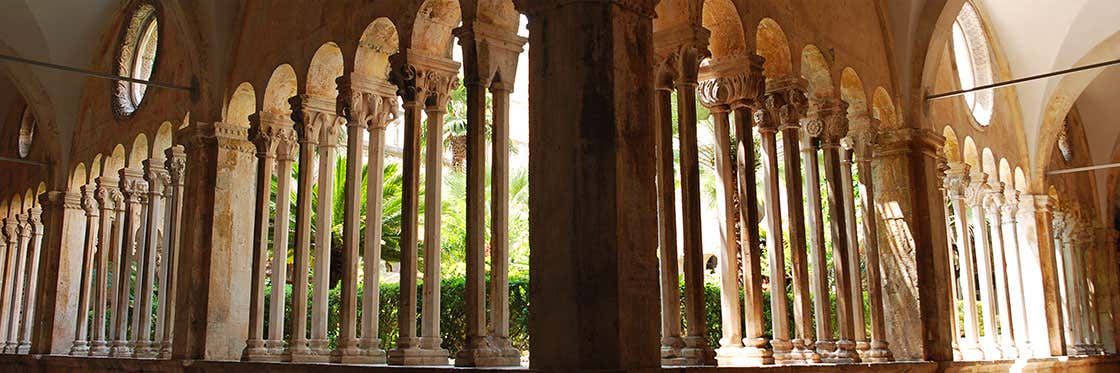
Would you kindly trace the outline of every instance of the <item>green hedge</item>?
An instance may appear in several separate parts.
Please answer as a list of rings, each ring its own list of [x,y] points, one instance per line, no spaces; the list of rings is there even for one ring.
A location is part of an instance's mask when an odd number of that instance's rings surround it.
[[[465,308],[465,280],[461,277],[443,279],[441,283],[441,308],[440,329],[443,340],[442,346],[454,354],[461,349],[465,339],[466,321]],[[514,346],[522,351],[529,351],[528,315],[529,305],[529,280],[524,277],[511,277],[510,282],[510,339]],[[399,284],[384,284],[380,286],[379,333],[382,349],[389,349],[395,346],[398,336],[397,319],[400,296]],[[706,332],[711,346],[718,347],[721,334],[721,314],[720,289],[717,285],[709,283],[705,285],[706,300],[705,305],[707,328]],[[334,346],[340,324],[340,289],[336,287],[330,293],[328,324],[330,346]],[[770,293],[763,291],[763,322],[766,337],[771,338]],[[286,329],[285,338],[290,340],[291,308],[288,301],[285,314]],[[835,332],[835,295],[830,296],[833,328]],[[422,305],[422,283],[417,290],[418,316]],[[791,301],[788,317],[792,331],[793,319]],[[270,287],[266,291],[265,309],[268,310]],[[291,298],[291,284],[286,286],[287,299]],[[358,293],[359,305],[363,292],[359,287]],[[682,283],[682,305],[686,303]],[[787,299],[793,299],[787,287]],[[308,299],[308,313],[310,316],[310,299]],[[266,330],[270,326],[265,318]],[[357,318],[361,320],[361,309]],[[682,324],[687,317],[682,317]]]

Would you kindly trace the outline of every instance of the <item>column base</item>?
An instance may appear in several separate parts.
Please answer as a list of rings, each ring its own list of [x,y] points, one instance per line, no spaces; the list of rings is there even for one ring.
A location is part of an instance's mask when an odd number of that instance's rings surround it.
[[[870,349],[870,345],[869,341],[865,340],[856,340],[855,343],[855,349],[859,357],[863,359]]]
[[[1017,348],[1014,344],[1008,343],[1004,343],[1000,348],[1001,352],[1002,350],[1003,359],[1017,359],[1019,356],[1019,352]]]
[[[770,350],[751,347],[722,347],[715,350],[715,355],[716,365],[721,367],[728,366],[749,366],[770,365],[775,363]]]
[[[128,358],[132,357],[133,352],[131,347],[127,345],[126,341],[119,340],[115,340],[110,343],[110,349],[109,356],[112,357]]]
[[[710,347],[706,338],[701,336],[685,336],[683,339],[684,346],[679,350],[679,356],[686,361],[684,365],[699,366],[712,366],[717,365],[717,352]]]
[[[842,339],[836,342],[836,350],[830,354],[829,358],[824,360],[823,362],[839,364],[848,364],[860,362],[860,358],[855,349],[855,342],[853,341]]]
[[[364,349],[356,345],[358,341],[353,341],[353,345],[338,348],[331,353],[333,362],[345,364],[382,364],[386,362],[386,356],[384,351],[376,348],[371,350]]]
[[[814,347],[816,352],[820,357],[822,361],[827,361],[832,358],[832,356],[836,349],[836,345],[835,341],[829,340],[819,340],[814,343]]]
[[[28,354],[30,351],[30,343],[28,342],[21,342],[17,348],[17,353],[20,354]]]
[[[888,349],[889,344],[887,342],[879,341],[872,341],[869,346],[869,350],[865,352],[866,357],[861,356],[863,361],[872,363],[881,362],[888,362],[893,361],[893,353]]]
[[[75,340],[69,354],[73,356],[85,356],[89,355],[89,344],[85,341],[81,341]],[[3,353],[8,354],[15,353],[18,346],[9,344],[3,347]]]
[[[807,339],[799,339],[801,338],[792,340],[793,346],[792,354],[799,356],[801,361],[804,363],[817,363],[821,362],[821,356],[813,349],[811,340]]]
[[[786,340],[772,339],[770,342],[772,350],[772,354],[775,364],[794,364],[803,363],[802,358],[800,353],[795,353],[793,349],[793,342]]]
[[[89,354],[91,356],[107,356],[109,353],[109,349],[105,341],[98,341],[96,340],[91,343]],[[20,347],[22,349],[22,343]]]
[[[387,355],[387,363],[390,365],[413,366],[445,366],[449,365],[449,352],[445,349],[426,349],[418,347],[406,347],[390,350]]]
[[[995,341],[991,340],[986,340],[981,343],[984,359],[989,360],[998,360],[1003,359],[1003,354],[999,345]]]
[[[984,353],[976,343],[962,342],[960,348],[960,355],[961,359],[966,360],[984,360]]]
[[[159,351],[153,347],[151,342],[147,341],[139,341],[134,349],[133,357],[143,359],[154,359],[158,357]]]
[[[268,357],[271,355],[265,345],[264,341],[259,339],[251,339],[246,342],[246,346],[243,351],[242,356],[242,361],[267,361]]]
[[[467,346],[456,355],[455,360],[455,366],[464,367],[501,367],[520,366],[520,353],[509,343],[508,339],[502,338],[500,339],[487,336],[477,336],[469,338]],[[503,341],[508,346],[503,346]]]

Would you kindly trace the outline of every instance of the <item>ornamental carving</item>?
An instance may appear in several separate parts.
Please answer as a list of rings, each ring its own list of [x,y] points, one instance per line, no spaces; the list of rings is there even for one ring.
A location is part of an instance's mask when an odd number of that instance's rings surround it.
[[[963,198],[965,193],[966,188],[970,185],[969,165],[962,163],[947,163],[948,168],[945,172],[944,183],[945,189],[952,198]]]
[[[412,64],[405,64],[397,68],[394,68],[390,75],[390,82],[398,87],[397,94],[406,102],[422,102],[430,108],[438,110],[445,108],[450,97],[450,93],[460,84],[455,71],[438,71],[434,69],[428,69]]]
[[[985,210],[986,214],[998,217],[1001,208],[1004,202],[1004,189],[1005,187],[1003,182],[995,182],[987,184],[986,192],[981,196],[982,200],[981,203]],[[999,219],[993,219],[993,222],[997,220]]]
[[[974,172],[970,177],[970,181],[964,190],[964,198],[967,205],[971,207],[982,207],[983,198],[989,191],[987,182],[988,175],[982,172]]]
[[[81,188],[82,194],[81,202],[83,210],[85,210],[87,217],[95,217],[99,216],[98,211],[99,207],[95,195],[95,187],[92,185],[83,185]]]
[[[1019,203],[1020,200],[1018,191],[1012,188],[1007,188],[1005,187],[1003,195],[1004,202],[1001,206],[1001,211],[1003,215],[1003,220],[1006,224],[1008,222],[1012,223],[1015,222],[1015,218]]]
[[[837,101],[833,107],[823,117],[825,125],[821,135],[822,142],[826,145],[838,146],[840,139],[847,135],[849,127],[846,110],[847,104],[841,101]]]
[[[184,150],[179,146],[173,146],[165,151],[166,158],[165,167],[169,172],[171,183],[177,186],[183,185],[186,157]]]
[[[95,191],[95,197],[101,208],[106,211],[110,211],[115,209],[117,200],[112,197],[116,188],[102,182],[101,178],[98,178],[98,186]]]

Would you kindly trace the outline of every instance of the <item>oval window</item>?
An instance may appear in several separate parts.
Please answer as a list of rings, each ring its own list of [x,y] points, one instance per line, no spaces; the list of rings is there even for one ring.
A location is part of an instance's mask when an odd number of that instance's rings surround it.
[[[118,73],[122,76],[145,81],[151,78],[155,64],[159,43],[159,24],[155,7],[150,4],[141,4],[134,12],[124,36],[120,52]],[[115,101],[117,112],[125,116],[130,115],[138,109],[146,93],[147,84],[124,81],[118,81],[115,87]]]
[[[965,3],[953,24],[952,31],[952,50],[961,89],[969,89],[993,83],[993,75],[988,41],[976,10],[969,3]],[[967,93],[963,95],[969,110],[976,121],[982,126],[988,126],[992,117],[994,96],[992,90],[983,90]]]

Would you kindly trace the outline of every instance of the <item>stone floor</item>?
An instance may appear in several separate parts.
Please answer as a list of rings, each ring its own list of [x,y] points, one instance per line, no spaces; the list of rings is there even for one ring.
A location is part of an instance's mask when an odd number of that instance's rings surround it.
[[[489,369],[474,369],[447,367],[391,367],[383,365],[364,365],[306,364],[203,361],[164,361],[129,359],[80,358],[59,356],[0,356],[0,373],[18,372],[55,373],[71,372],[78,373],[155,372],[180,373],[245,373],[252,372],[289,373],[314,371],[318,373],[379,372],[461,372],[465,371],[494,372],[531,371],[523,368]],[[1010,361],[958,362],[941,363],[927,362],[901,362],[870,364],[833,365],[827,364],[755,367],[664,367],[661,372],[697,373],[712,372],[786,373],[801,372],[855,372],[910,373],[943,372],[1120,372],[1120,356],[1101,357],[1065,357]]]

